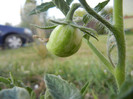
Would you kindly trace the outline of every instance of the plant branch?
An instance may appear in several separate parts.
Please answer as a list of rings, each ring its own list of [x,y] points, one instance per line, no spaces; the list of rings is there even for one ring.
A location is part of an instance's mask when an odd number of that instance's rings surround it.
[[[66,16],[66,21],[72,21],[73,15],[76,9],[81,6],[79,3],[74,3],[69,11]]]
[[[116,37],[117,44],[118,50],[117,48],[118,52],[118,64],[115,70],[115,75],[118,87],[118,89],[119,89],[125,80],[125,61],[126,53],[125,38],[124,32],[123,21],[123,0],[114,0],[113,16],[114,27],[119,31],[115,33],[114,32],[115,39]]]
[[[90,7],[86,2],[85,0],[79,0],[80,2],[87,12],[103,24],[113,33],[116,39],[117,44],[118,56],[118,64],[115,69],[115,76],[118,88],[119,89],[121,85],[122,85],[125,80],[125,58],[126,54],[125,39],[123,25],[123,7],[122,9],[123,4],[123,0],[114,0],[114,8],[113,12],[114,10],[113,17],[114,21],[114,25],[111,24],[104,19],[92,9]]]
[[[87,12],[99,21],[103,24],[108,28],[110,29],[108,30],[115,31],[117,30],[112,26],[114,25],[111,24],[103,18],[98,14],[89,6],[85,0],[79,0],[82,5]]]
[[[94,46],[91,42],[87,40],[87,43],[92,50],[98,57],[107,67],[107,68],[114,76],[114,69],[110,62],[106,59],[102,53]]]

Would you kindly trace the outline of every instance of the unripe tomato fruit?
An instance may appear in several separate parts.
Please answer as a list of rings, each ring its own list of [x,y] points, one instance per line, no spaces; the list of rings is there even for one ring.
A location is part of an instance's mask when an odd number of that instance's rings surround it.
[[[81,45],[82,39],[82,32],[77,28],[75,28],[69,25],[60,25],[58,26],[53,30],[51,34],[48,42],[46,46],[48,50],[49,51],[54,54],[61,57],[66,57],[71,55],[77,52],[79,49]]]

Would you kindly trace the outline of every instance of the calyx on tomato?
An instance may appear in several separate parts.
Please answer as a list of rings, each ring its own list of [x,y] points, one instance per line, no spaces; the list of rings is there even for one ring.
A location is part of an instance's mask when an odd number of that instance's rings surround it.
[[[50,36],[49,40],[46,46],[48,50],[49,51],[54,54],[61,57],[66,57],[71,55],[77,52],[79,49],[81,45],[82,39],[82,35],[81,31],[77,28],[75,28],[69,25],[58,25],[52,32]]]

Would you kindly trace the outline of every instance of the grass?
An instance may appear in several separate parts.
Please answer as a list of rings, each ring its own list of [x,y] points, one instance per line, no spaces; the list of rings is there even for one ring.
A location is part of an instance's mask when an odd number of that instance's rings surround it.
[[[97,94],[101,95],[106,93],[111,94],[115,92],[115,88],[116,88],[115,82],[112,76],[103,64],[99,60],[84,42],[83,42],[81,47],[79,51],[75,54],[69,57],[65,58],[61,58],[48,53],[45,47],[35,45],[33,46],[25,47],[13,50],[8,50],[0,51],[0,76],[4,76],[7,77],[9,76],[9,72],[13,72],[12,73],[16,79],[18,79],[23,80],[26,85],[29,85],[29,83],[33,83],[31,80],[32,78],[37,77],[43,78],[46,73],[50,73],[52,74],[59,75],[63,78],[70,82],[72,82],[80,89],[85,83],[85,82],[89,80],[90,84],[90,86],[88,92],[92,92],[92,90]],[[132,79],[132,76],[130,75],[133,70],[133,35],[126,35],[127,45],[127,59],[126,63],[127,65],[126,71],[127,75],[127,79]],[[100,36],[99,35],[99,39],[98,43],[95,39],[91,39],[91,40],[103,54],[105,54],[106,57],[106,45],[107,37],[104,35]],[[116,56],[116,51],[114,51],[113,57],[115,60]]]

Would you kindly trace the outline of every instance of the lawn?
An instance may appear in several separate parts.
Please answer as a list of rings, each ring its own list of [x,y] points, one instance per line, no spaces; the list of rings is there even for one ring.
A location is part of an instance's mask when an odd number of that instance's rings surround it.
[[[35,79],[43,79],[44,75],[47,73],[58,75],[59,75],[66,80],[70,82],[72,82],[79,88],[80,88],[84,85],[86,81],[89,81],[90,83],[88,91],[89,92],[95,91],[94,92],[99,95],[102,95],[106,93],[108,95],[114,93],[115,91],[116,86],[113,77],[106,68],[103,63],[100,62],[98,58],[94,54],[86,44],[83,40],[82,46],[79,51],[75,54],[69,57],[65,58],[61,58],[53,55],[46,50],[45,46],[38,46],[34,44],[32,45],[34,46],[25,47],[13,50],[5,50],[0,51],[0,76],[3,76],[7,77],[9,76],[9,72],[12,72],[13,76],[17,79],[23,80],[23,81],[26,85],[31,86],[37,83]],[[127,79],[132,79],[131,73],[133,70],[133,35],[126,35],[127,51],[127,62],[126,60],[127,67],[126,69]],[[91,39],[91,40],[96,47],[107,57],[106,54],[107,51],[106,48],[107,35],[103,35],[98,37],[99,41],[94,40],[96,39]],[[115,63],[117,59],[116,56],[116,50],[114,50],[113,57]]]

